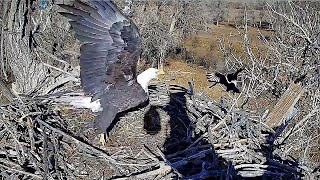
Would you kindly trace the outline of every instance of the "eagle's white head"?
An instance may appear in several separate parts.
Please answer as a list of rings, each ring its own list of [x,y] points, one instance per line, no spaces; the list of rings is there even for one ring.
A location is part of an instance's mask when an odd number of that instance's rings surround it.
[[[151,80],[158,78],[159,75],[161,74],[165,74],[163,70],[161,68],[161,70],[154,68],[150,68],[146,70],[137,76],[137,82],[139,83],[146,93],[148,93],[148,86]]]

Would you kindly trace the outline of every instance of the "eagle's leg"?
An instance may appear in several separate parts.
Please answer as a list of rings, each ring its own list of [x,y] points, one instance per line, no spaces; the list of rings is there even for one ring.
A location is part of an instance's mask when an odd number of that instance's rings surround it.
[[[101,113],[97,118],[94,123],[94,127],[98,129],[99,129],[99,141],[104,147],[106,144],[109,140],[107,130],[116,116],[117,112],[118,114],[118,109],[112,106],[105,106],[104,108],[103,106],[103,111]]]

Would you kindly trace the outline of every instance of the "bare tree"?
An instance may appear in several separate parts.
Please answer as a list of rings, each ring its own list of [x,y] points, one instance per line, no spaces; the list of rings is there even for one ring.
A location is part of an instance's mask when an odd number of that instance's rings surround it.
[[[254,8],[258,11],[257,16],[259,19],[259,26],[257,27],[262,27],[262,22],[264,19],[266,11],[264,9],[265,5],[265,1],[263,0],[257,0],[256,4],[256,8]]]
[[[214,11],[212,11],[216,14],[214,14],[214,18],[216,22],[216,25],[219,25],[219,21],[220,22],[223,20],[224,14],[225,13],[223,7],[223,2],[220,0],[216,0],[218,1],[214,1]]]
[[[183,1],[177,1],[174,6],[174,10],[175,9],[173,13],[170,17],[171,17],[171,20],[169,32],[171,35],[175,29],[177,21],[178,21],[180,17],[181,19],[181,14],[182,14],[184,9],[186,5],[187,4]]]
[[[133,1],[131,7],[132,17],[139,28],[142,39],[142,46],[143,50],[142,55],[147,63],[159,64],[163,64],[169,52],[180,44],[181,40],[189,34],[205,27],[201,16],[200,8],[196,2],[190,1]]]
[[[62,32],[66,32],[67,26],[63,26],[63,21],[55,19],[60,18],[54,10],[56,7],[51,4],[38,4],[27,1],[4,1],[2,4],[2,18],[1,47],[1,57],[0,62],[2,71],[11,71],[14,78],[14,82],[12,86],[12,90],[18,93],[38,95],[46,93],[58,86],[67,82],[64,78],[70,76],[75,77],[68,72],[71,68],[71,62],[62,61],[62,56],[66,56],[69,54],[62,50],[62,42],[72,39],[72,35],[67,33],[60,33]],[[57,36],[58,31],[61,37],[51,38]]]
[[[294,127],[294,135],[291,135],[284,148],[285,152],[283,155],[290,155],[303,157],[304,163],[311,163],[311,153],[312,149],[317,148],[318,144],[311,143],[314,141],[319,140],[318,131],[313,127],[319,127],[320,119],[320,113],[319,109],[320,105],[319,96],[320,78],[319,74],[320,46],[320,15],[319,11],[320,5],[318,2],[292,2],[290,1],[286,3],[280,2],[274,5],[268,5],[272,27],[275,31],[275,40],[270,43],[266,43],[271,53],[272,64],[274,64],[274,71],[279,82],[285,86],[291,81],[302,84],[305,88],[306,94],[298,107],[300,110],[300,115],[297,119],[298,123]],[[301,144],[295,150],[291,150],[290,144],[295,143]],[[293,130],[292,128],[287,130],[288,133]]]
[[[247,11],[248,23],[250,26],[255,26],[256,17],[255,12],[254,6],[249,6]]]
[[[238,29],[243,38],[243,48],[246,56],[237,57],[225,39],[221,39],[221,49],[224,54],[226,65],[228,69],[235,69],[244,68],[242,76],[242,92],[234,98],[234,103],[248,109],[263,113],[269,110],[265,107],[256,102],[260,98],[270,97],[269,102],[278,101],[277,97],[283,95],[289,84],[294,83],[299,84],[303,87],[305,92],[302,98],[295,107],[298,111],[298,115],[281,128],[282,136],[277,139],[276,144],[280,144],[285,142],[280,151],[276,152],[287,158],[289,154],[294,157],[303,157],[303,163],[313,163],[312,158],[314,155],[312,151],[320,146],[315,142],[319,140],[318,130],[314,127],[319,127],[320,119],[320,113],[319,109],[320,105],[319,94],[320,81],[319,70],[320,50],[319,46],[320,32],[319,28],[320,22],[319,3],[305,2],[281,2],[267,5],[270,21],[274,32],[270,40],[265,38],[261,32],[260,37],[264,45],[264,48],[251,46],[251,41],[248,35],[247,16],[245,12],[244,21],[245,23],[244,30]],[[293,149],[292,144],[300,144]],[[291,124],[290,129],[287,124]]]
[[[3,28],[7,29],[5,32],[4,29],[1,33],[2,42],[6,42],[5,46],[1,46],[2,56],[1,62],[3,70],[6,67],[10,66],[16,79],[16,86],[18,91],[25,93],[30,93],[38,86],[40,82],[45,80],[45,75],[46,67],[38,64],[36,59],[32,55],[31,48],[33,48],[32,41],[34,39],[29,39],[29,34],[31,37],[35,27],[31,20],[30,12],[27,10],[31,8],[29,3],[19,3],[16,1],[4,2],[3,11],[8,13],[3,14]],[[26,16],[22,15],[26,13]],[[17,16],[13,15],[16,14]]]

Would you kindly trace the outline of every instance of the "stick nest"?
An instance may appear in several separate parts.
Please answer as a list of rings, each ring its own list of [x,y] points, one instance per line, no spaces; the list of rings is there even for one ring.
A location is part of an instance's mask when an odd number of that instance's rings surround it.
[[[251,112],[246,112],[233,106],[226,98],[219,103],[210,101],[203,95],[190,93],[193,91],[180,87],[161,84],[151,87],[149,105],[118,117],[105,147],[100,146],[97,136],[91,126],[92,121],[95,115],[86,110],[72,109],[72,107],[57,103],[54,98],[22,98],[9,105],[1,107],[0,136],[1,145],[0,158],[0,176],[5,178],[58,179],[72,178],[97,179],[121,179],[125,178],[142,179],[166,179],[176,177],[181,177],[187,179],[201,179],[217,177],[255,177],[268,176],[295,179],[304,176],[308,169],[301,166],[295,161],[291,159],[282,159],[273,153],[276,148],[272,143],[272,131],[262,121],[260,117]]]

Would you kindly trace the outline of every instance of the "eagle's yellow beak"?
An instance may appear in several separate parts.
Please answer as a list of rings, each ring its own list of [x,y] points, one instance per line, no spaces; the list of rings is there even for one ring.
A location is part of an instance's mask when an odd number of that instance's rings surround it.
[[[159,70],[159,74],[162,75],[166,74],[164,70],[162,68]]]

